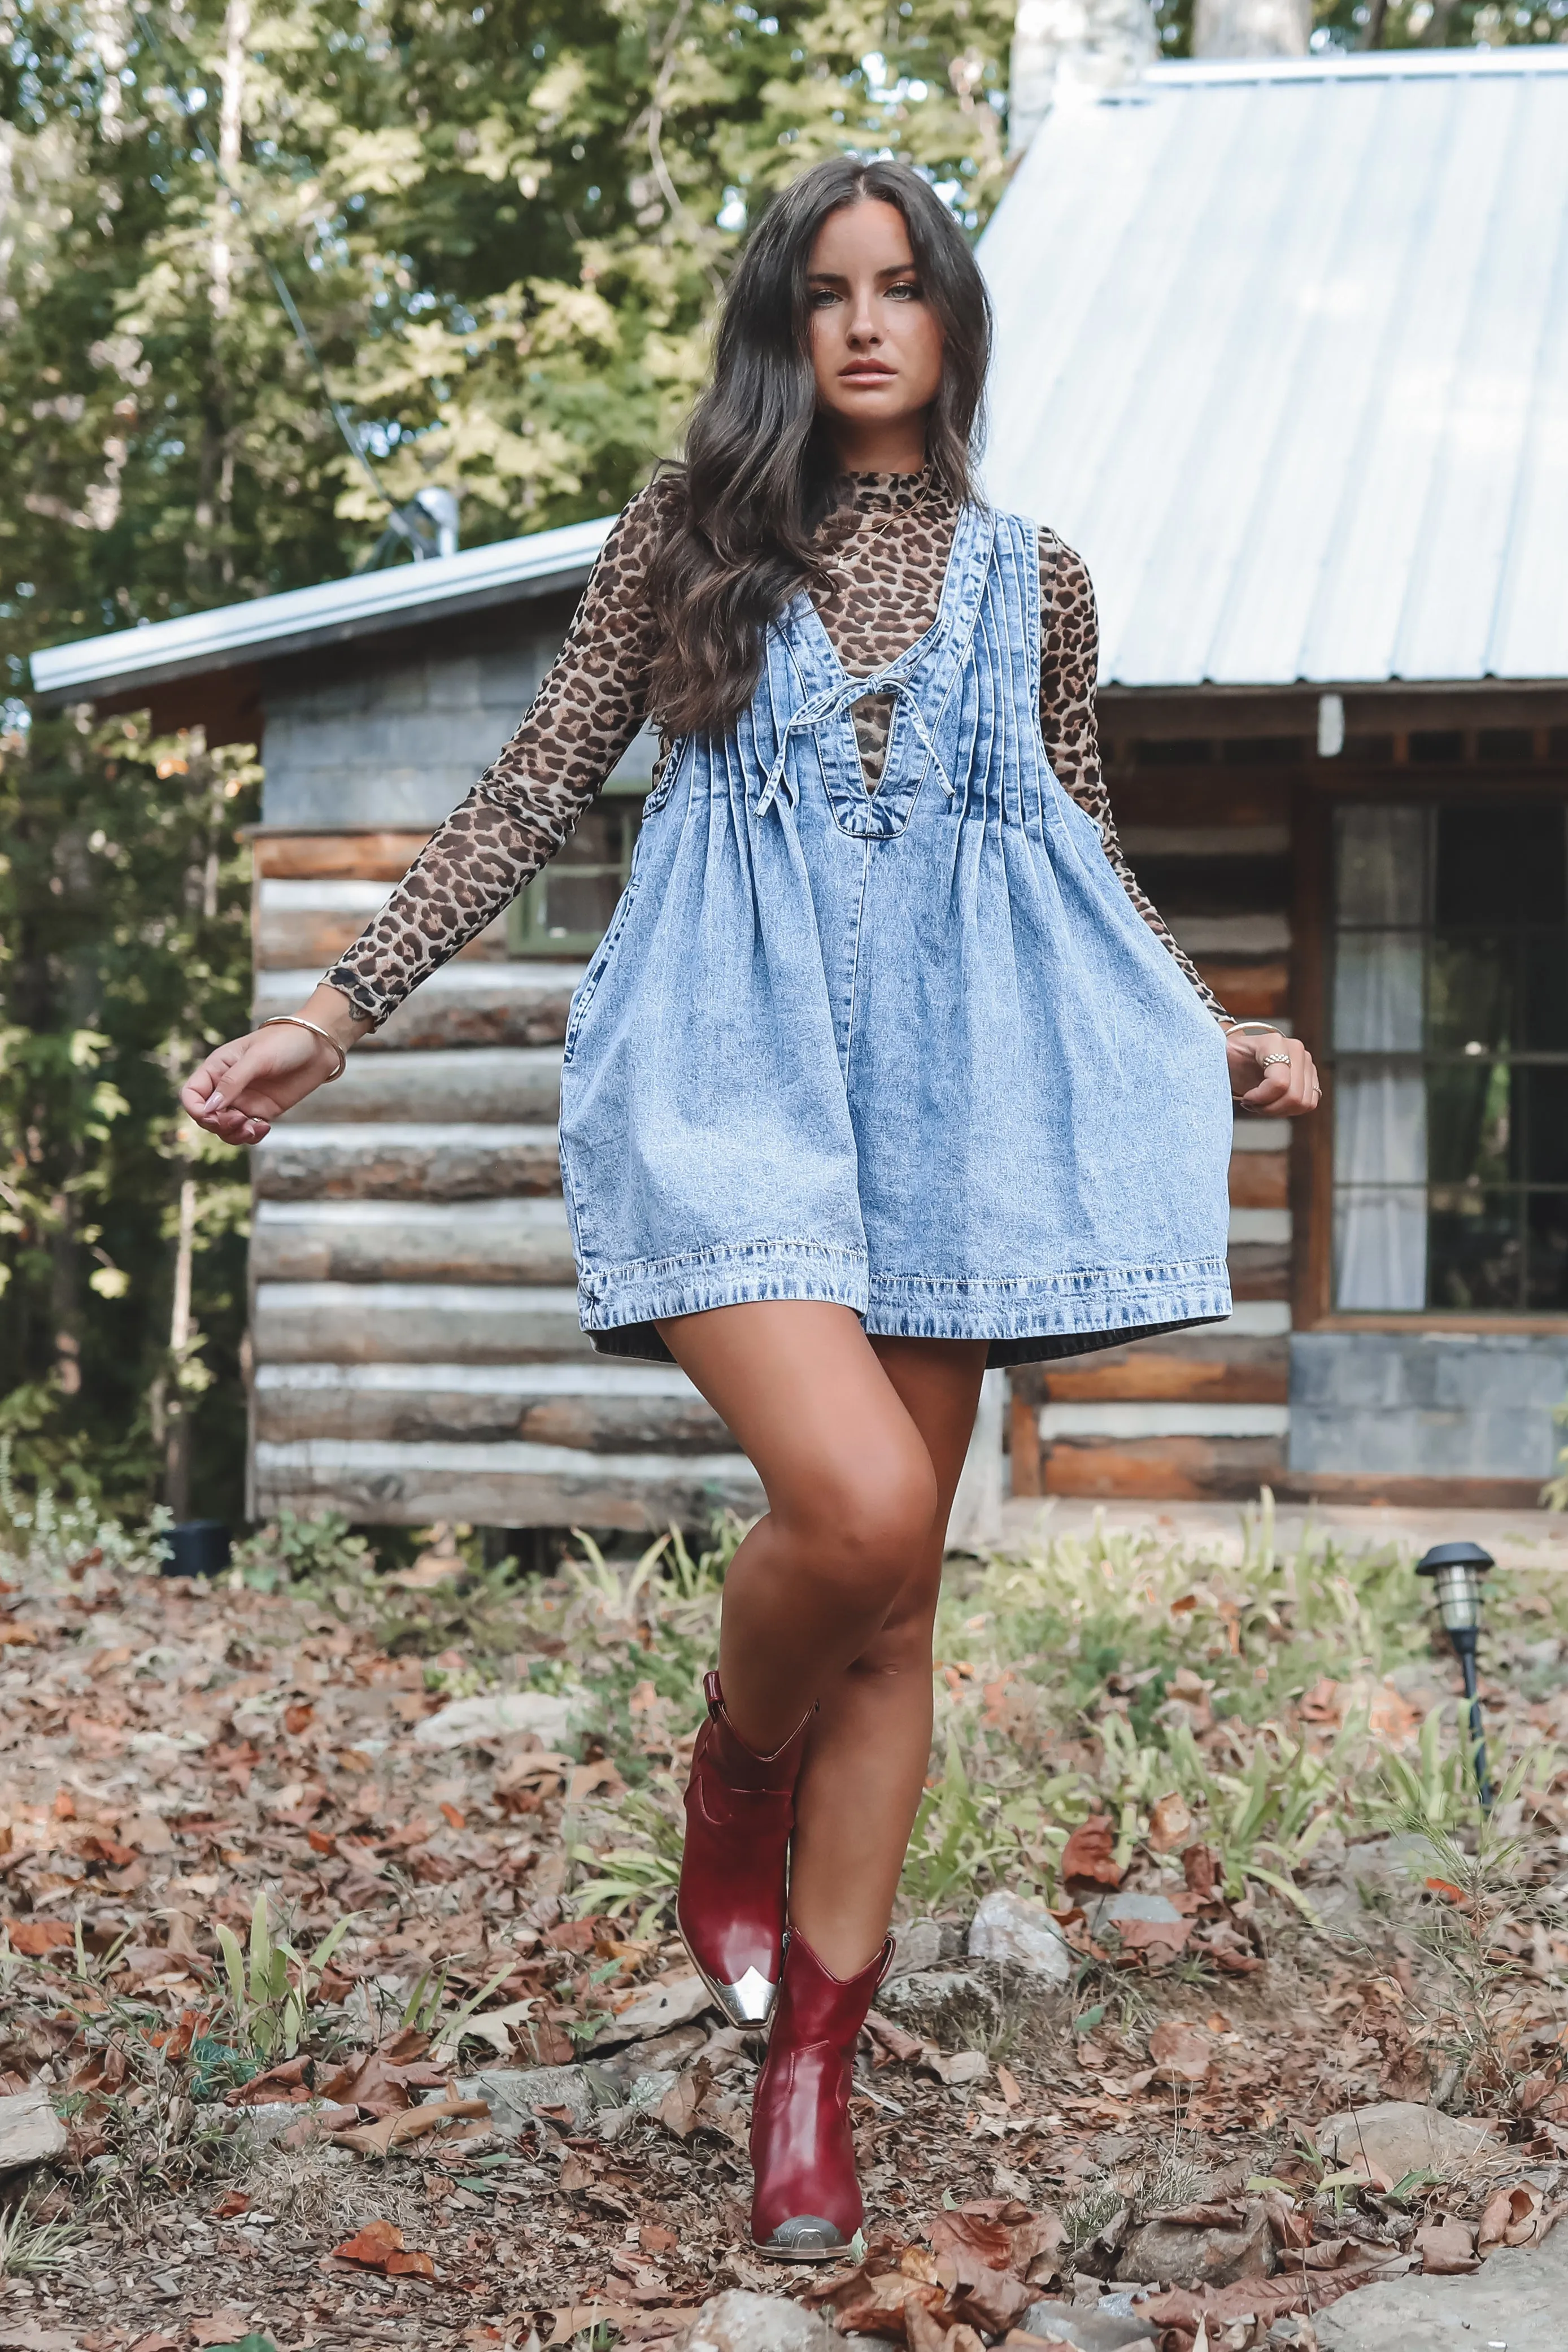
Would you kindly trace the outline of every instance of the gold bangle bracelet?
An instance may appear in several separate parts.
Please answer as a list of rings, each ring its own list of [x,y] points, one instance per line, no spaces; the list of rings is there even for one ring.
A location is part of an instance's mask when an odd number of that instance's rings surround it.
[[[347,1052],[328,1031],[301,1015],[279,1015],[269,1017],[258,1026],[293,1025],[310,1032],[330,1046],[338,1055],[338,1066],[330,1077],[321,1083],[332,1083],[342,1076],[347,1065]]]

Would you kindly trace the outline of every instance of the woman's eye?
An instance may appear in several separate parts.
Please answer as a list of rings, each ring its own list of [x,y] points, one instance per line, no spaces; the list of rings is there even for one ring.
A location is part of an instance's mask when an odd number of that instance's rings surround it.
[[[828,288],[817,288],[810,289],[808,299],[812,308],[823,308],[835,301],[838,299],[835,291]]]
[[[921,299],[922,290],[918,281],[900,281],[889,289],[889,295],[901,299]]]

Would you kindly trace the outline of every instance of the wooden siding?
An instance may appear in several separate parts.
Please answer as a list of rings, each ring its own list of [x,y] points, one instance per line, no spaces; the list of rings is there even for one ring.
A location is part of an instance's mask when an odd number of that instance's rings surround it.
[[[580,1525],[636,1530],[665,1524],[703,1525],[719,1505],[755,1512],[762,1490],[718,1418],[677,1369],[597,1358],[580,1329],[556,1140],[562,1044],[578,964],[511,960],[500,922],[360,1045],[341,1081],[318,1092],[253,1154],[251,1486],[256,1511],[338,1509],[359,1520],[416,1523],[446,1516],[508,1527]],[[256,838],[257,1016],[294,1008],[385,897],[426,837],[405,829],[299,833],[263,827]]]
[[[1238,1116],[1230,1170],[1229,1274],[1237,1310],[1227,1324],[1158,1338],[1014,1373],[1010,1439],[1015,1495],[1239,1498],[1283,1478],[1288,1449],[1293,1232],[1289,1129]],[[1289,775],[1145,773],[1142,761],[1148,746],[1111,744],[1112,793],[1123,842],[1140,880],[1228,1012],[1290,1026],[1292,789]]]

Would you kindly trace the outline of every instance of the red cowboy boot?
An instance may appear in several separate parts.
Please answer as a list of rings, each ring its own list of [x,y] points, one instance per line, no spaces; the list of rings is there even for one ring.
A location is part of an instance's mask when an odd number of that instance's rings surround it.
[[[754,2249],[771,2259],[801,2263],[828,2263],[844,2252],[864,2219],[848,2114],[855,2044],[877,1990],[893,1957],[892,1937],[868,1967],[850,1980],[839,1980],[826,1970],[796,1927],[789,1929],[781,1989],[765,2062],[754,2095],[751,2145],[754,2180],[751,2236]]]
[[[731,2024],[743,2027],[765,2024],[773,2006],[779,1980],[785,1916],[788,1845],[794,1826],[794,1793],[815,1706],[788,1741],[770,1755],[760,1757],[741,1740],[725,1712],[718,1675],[704,1676],[710,1717],[698,1734],[685,1801],[687,1822],[677,1907],[678,1926],[691,1958]]]

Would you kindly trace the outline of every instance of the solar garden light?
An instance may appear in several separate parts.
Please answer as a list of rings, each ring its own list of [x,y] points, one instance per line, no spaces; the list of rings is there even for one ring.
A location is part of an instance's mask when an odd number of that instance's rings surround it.
[[[1484,1738],[1477,1672],[1478,1638],[1484,1599],[1482,1578],[1495,1565],[1492,1556],[1479,1545],[1464,1539],[1436,1544],[1416,1564],[1415,1573],[1433,1579],[1435,1602],[1461,1667],[1468,1706],[1470,1733],[1479,1797],[1483,1811],[1489,1811],[1493,1798]]]

